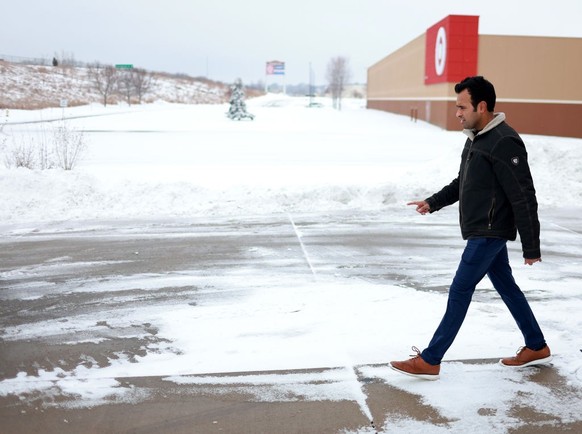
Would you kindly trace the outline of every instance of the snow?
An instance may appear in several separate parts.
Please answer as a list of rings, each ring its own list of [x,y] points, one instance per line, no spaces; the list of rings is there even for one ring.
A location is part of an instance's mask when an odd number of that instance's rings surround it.
[[[66,109],[65,117],[88,116],[69,120],[70,127],[83,130],[91,149],[79,170],[68,172],[52,171],[2,170],[2,199],[0,217],[3,222],[15,222],[71,219],[170,216],[232,215],[259,213],[321,211],[355,208],[378,209],[430,193],[436,187],[450,181],[458,169],[458,155],[461,136],[424,123],[410,123],[407,118],[361,109],[362,101],[356,101],[353,107],[340,112],[329,109],[305,108],[303,99],[269,97],[249,101],[249,110],[257,113],[256,121],[233,122],[226,117],[227,105],[194,105],[154,104],[143,107],[78,107]],[[582,186],[577,169],[582,164],[579,139],[526,136],[541,207],[552,207],[580,203]],[[7,146],[19,136],[27,138],[51,135],[52,123],[6,126]],[[10,111],[9,121],[61,119],[61,108],[36,112]]]
[[[256,121],[231,122],[225,115],[227,105],[187,106],[163,104],[123,111],[117,108],[105,111],[112,116],[98,116],[69,120],[71,127],[91,132],[85,135],[92,148],[81,170],[65,173],[14,171],[2,171],[4,201],[0,209],[0,216],[4,222],[99,217],[117,217],[214,215],[343,209],[358,206],[382,208],[387,200],[393,203],[404,198],[417,183],[415,170],[425,168],[425,176],[444,174],[429,169],[435,162],[439,165],[456,156],[458,142],[453,141],[450,134],[428,125],[416,124],[417,134],[411,137],[400,127],[402,118],[357,109],[339,113],[329,109],[309,109],[285,99],[268,99],[261,101],[249,101],[249,110],[257,113]],[[9,127],[22,135],[50,134],[50,126],[33,125]],[[60,109],[31,114],[37,119],[60,118]],[[71,116],[84,116],[83,109],[96,116],[97,107],[67,109]],[[26,120],[27,113],[11,111],[10,122]],[[422,153],[409,152],[408,147],[433,142],[432,146],[424,145]]]
[[[212,220],[252,218],[267,221],[274,218],[288,220],[299,242],[306,229],[294,225],[293,216],[303,214],[319,216],[347,211],[370,214],[370,220],[397,227],[436,225],[445,234],[458,236],[455,209],[422,218],[406,207],[406,201],[424,198],[456,176],[464,135],[400,116],[365,109],[363,100],[348,100],[338,112],[324,99],[322,108],[307,107],[307,99],[271,95],[246,101],[256,120],[232,121],[225,116],[229,105],[184,105],[157,103],[140,106],[88,106],[36,111],[12,111],[0,137],[4,152],[9,152],[11,141],[49,135],[53,126],[66,116],[68,125],[83,132],[90,150],[74,171],[0,168],[0,239],[33,232],[40,235],[62,225],[84,237],[94,228],[117,226],[122,237],[128,221],[180,219]],[[490,365],[451,362],[443,364],[440,386],[410,381],[374,364],[405,358],[411,344],[421,345],[431,337],[417,323],[438,324],[446,294],[414,290],[409,287],[320,273],[324,264],[310,262],[310,248],[300,244],[312,272],[289,279],[268,268],[234,268],[218,276],[187,269],[174,275],[144,274],[51,285],[42,279],[66,268],[100,267],[100,262],[69,263],[66,256],[38,266],[0,272],[4,283],[25,275],[39,280],[25,288],[13,286],[1,296],[34,299],[47,293],[117,291],[130,288],[197,287],[212,294],[213,288],[229,288],[229,296],[192,306],[174,306],[170,317],[166,306],[128,307],[106,320],[110,327],[129,327],[137,321],[154,323],[170,342],[158,343],[158,351],[132,361],[122,355],[105,368],[80,366],[73,371],[40,371],[37,378],[23,373],[0,382],[0,394],[60,389],[74,390],[80,396],[78,405],[95,405],[107,398],[140,399],[113,379],[128,376],[160,376],[178,384],[245,383],[265,400],[280,400],[293,394],[307,399],[356,400],[368,412],[353,370],[415,394],[453,420],[455,433],[473,429],[475,406],[497,409],[486,416],[488,430],[499,433],[517,423],[508,410],[518,400],[567,421],[579,420],[580,394],[573,394],[567,406],[549,406],[557,392],[527,379],[527,374]],[[582,139],[524,135],[541,208],[544,262],[533,267],[514,266],[516,278],[533,302],[555,357],[554,365],[572,388],[579,390],[582,384],[579,332],[581,323],[580,225],[577,218],[582,206]],[[453,347],[446,360],[489,358],[493,346],[510,356],[520,344],[513,321],[485,281]],[[407,270],[412,282],[422,282],[423,266],[439,277],[433,285],[449,285],[462,242],[455,246],[443,246],[436,262],[421,249],[405,252],[387,245],[381,253],[384,259],[407,257],[416,269]],[[96,319],[89,314],[4,329],[3,340],[61,336],[74,343],[76,332],[95,326]],[[314,374],[212,377],[212,373],[316,368],[337,367],[317,375],[322,383],[312,384]],[[405,419],[392,419],[385,431],[449,432],[448,428]],[[310,229],[311,233],[334,230],[327,220]],[[403,324],[404,333],[393,333],[386,324]],[[255,249],[252,255],[269,258],[271,252]],[[519,246],[512,245],[512,258],[519,260]],[[464,398],[442,401],[443,394]],[[78,332],[77,343],[89,338]],[[467,388],[484,392],[465,394]],[[266,393],[263,382],[273,385]]]

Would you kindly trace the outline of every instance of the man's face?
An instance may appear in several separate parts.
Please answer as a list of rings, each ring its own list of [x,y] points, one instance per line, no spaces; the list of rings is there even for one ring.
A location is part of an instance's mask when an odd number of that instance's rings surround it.
[[[477,110],[473,108],[471,101],[471,97],[467,89],[465,89],[457,95],[456,109],[457,107],[456,115],[464,129],[482,129],[480,128],[482,121],[482,113],[480,113],[479,106]]]

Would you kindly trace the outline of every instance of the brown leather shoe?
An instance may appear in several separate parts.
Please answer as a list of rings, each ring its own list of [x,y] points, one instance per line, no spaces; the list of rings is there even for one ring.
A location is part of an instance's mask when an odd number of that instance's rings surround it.
[[[551,353],[549,347],[546,345],[545,347],[537,351],[532,350],[524,346],[518,349],[516,356],[508,358],[504,358],[500,360],[500,364],[507,367],[524,367],[543,364],[550,362],[552,359]]]
[[[403,374],[427,380],[437,380],[439,377],[440,365],[431,365],[423,360],[417,347],[412,347],[412,350],[416,352],[416,355],[411,359],[404,361],[393,361],[389,363],[389,366],[396,371]]]

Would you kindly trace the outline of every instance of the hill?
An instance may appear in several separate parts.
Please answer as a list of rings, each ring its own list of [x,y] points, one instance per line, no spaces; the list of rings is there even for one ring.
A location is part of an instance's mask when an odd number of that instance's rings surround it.
[[[69,107],[103,102],[103,96],[97,89],[90,67],[31,65],[0,61],[0,109],[36,109],[60,106],[62,100],[66,100]],[[230,94],[230,85],[202,78],[195,78],[182,74],[173,74],[145,71],[151,82],[150,89],[143,95],[142,102],[146,103],[158,101],[192,104],[207,104],[227,102]],[[127,97],[114,90],[108,98],[108,104],[114,104],[121,101],[125,101]],[[137,97],[132,97],[132,103],[138,103]],[[124,71],[119,71],[120,76]]]

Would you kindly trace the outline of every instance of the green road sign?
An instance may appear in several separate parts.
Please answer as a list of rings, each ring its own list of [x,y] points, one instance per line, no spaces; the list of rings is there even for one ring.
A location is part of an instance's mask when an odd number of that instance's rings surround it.
[[[115,68],[120,69],[133,69],[133,65],[131,64],[117,64],[116,63]]]

